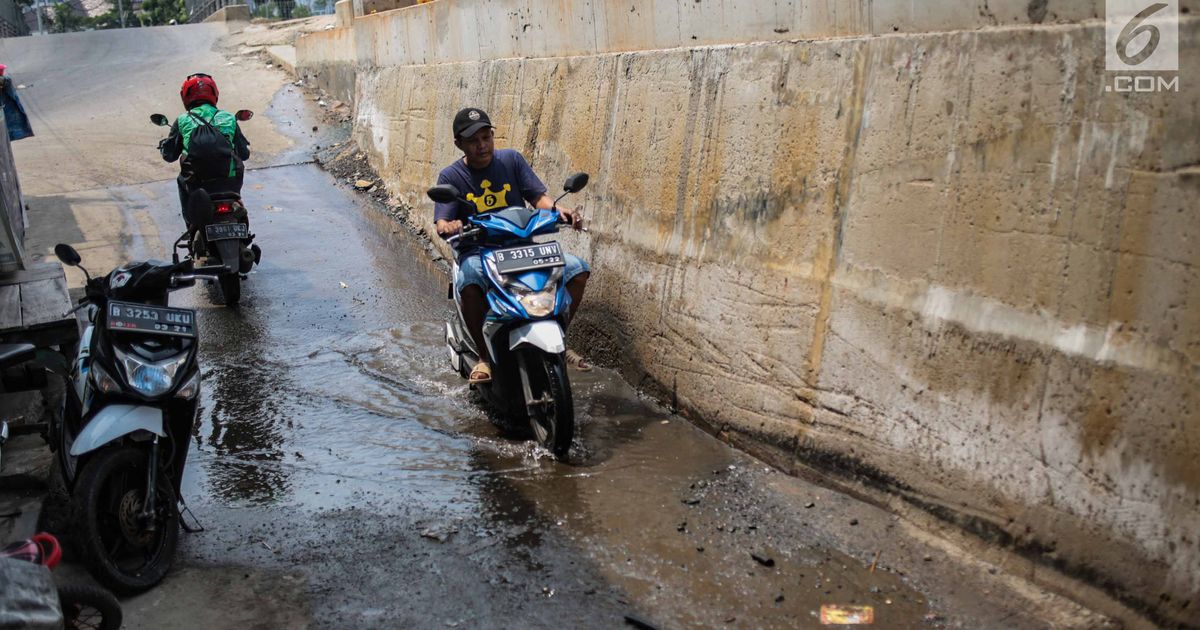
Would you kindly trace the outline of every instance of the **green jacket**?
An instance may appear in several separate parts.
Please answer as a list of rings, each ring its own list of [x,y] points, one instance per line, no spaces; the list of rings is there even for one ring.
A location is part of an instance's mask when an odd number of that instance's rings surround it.
[[[188,152],[191,137],[195,130],[203,124],[197,117],[211,124],[230,141],[235,157],[229,165],[229,177],[236,176],[238,162],[249,157],[249,143],[241,133],[234,115],[209,104],[202,104],[179,116],[172,126],[170,134],[159,146],[165,161],[172,162],[179,158],[180,154]]]

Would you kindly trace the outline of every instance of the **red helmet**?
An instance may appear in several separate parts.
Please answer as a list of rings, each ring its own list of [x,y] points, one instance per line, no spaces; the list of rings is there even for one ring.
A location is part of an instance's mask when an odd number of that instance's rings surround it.
[[[219,91],[212,77],[202,73],[188,75],[181,87],[180,93],[184,106],[189,109],[201,103],[207,103],[216,107],[218,101]]]

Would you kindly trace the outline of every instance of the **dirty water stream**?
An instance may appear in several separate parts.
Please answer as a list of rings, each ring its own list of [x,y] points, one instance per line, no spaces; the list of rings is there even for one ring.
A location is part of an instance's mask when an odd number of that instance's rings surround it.
[[[311,163],[248,171],[244,196],[264,259],[245,282],[241,307],[225,308],[214,290],[202,286],[176,293],[172,305],[197,308],[202,341],[203,401],[184,484],[184,498],[207,531],[183,537],[175,575],[131,607],[162,611],[172,578],[215,567],[207,580],[250,580],[249,568],[272,575],[244,600],[247,621],[255,621],[253,608],[290,610],[322,627],[617,627],[632,620],[658,627],[809,627],[818,625],[821,605],[869,605],[883,627],[1038,625],[998,590],[986,597],[987,577],[920,538],[889,512],[773,471],[644,399],[613,371],[571,372],[579,428],[570,463],[559,463],[532,444],[502,435],[464,382],[449,368],[441,330],[449,311],[445,271],[430,261],[422,244],[368,200]],[[165,257],[180,224],[173,180],[113,189],[125,213],[148,213],[161,236],[126,240],[127,257]],[[298,90],[286,86],[269,110],[245,128],[272,120],[304,148],[329,138],[306,133],[315,114]]]

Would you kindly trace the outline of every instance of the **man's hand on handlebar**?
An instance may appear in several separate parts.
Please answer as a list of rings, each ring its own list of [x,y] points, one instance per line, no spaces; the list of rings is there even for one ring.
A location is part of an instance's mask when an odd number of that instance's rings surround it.
[[[437,220],[435,226],[436,230],[440,237],[446,238],[460,233],[463,227],[463,222],[458,220],[451,221],[443,220]]]
[[[582,216],[578,209],[573,210],[569,208],[558,206],[556,208],[560,215],[562,221],[571,225],[574,229],[579,230],[584,229],[584,221]]]

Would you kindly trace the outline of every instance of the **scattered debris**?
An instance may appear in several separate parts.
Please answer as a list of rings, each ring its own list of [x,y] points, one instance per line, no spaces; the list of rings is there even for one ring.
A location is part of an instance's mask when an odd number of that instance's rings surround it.
[[[815,503],[813,502],[809,502],[804,505],[805,508],[810,509],[815,507]]]
[[[313,125],[312,130],[313,132],[317,132],[318,130],[318,126]]]
[[[343,281],[339,281],[339,284],[342,289],[344,289],[348,288],[348,285]]]
[[[765,556],[761,556],[755,553],[751,552],[750,555],[755,561],[762,565],[766,567],[775,567],[775,562],[772,558]]]
[[[682,521],[677,527],[677,531],[680,532],[685,532],[687,528],[687,521]]]
[[[852,526],[857,526],[859,522],[857,519],[851,519],[850,523],[848,523]]]
[[[458,532],[458,527],[448,524],[437,524],[424,529],[419,533],[422,537],[431,539],[440,542],[444,542],[449,539],[452,535]]]
[[[870,573],[874,573],[877,567],[879,560],[881,556],[882,550],[878,550],[875,556],[873,561],[870,566],[869,571]]]
[[[700,503],[700,499],[696,498],[691,498],[687,499],[684,499],[680,501],[687,505],[692,506],[696,505]]]
[[[360,180],[355,181],[354,186],[357,190],[367,190],[374,187],[375,183],[373,181],[362,179],[358,179]]]

